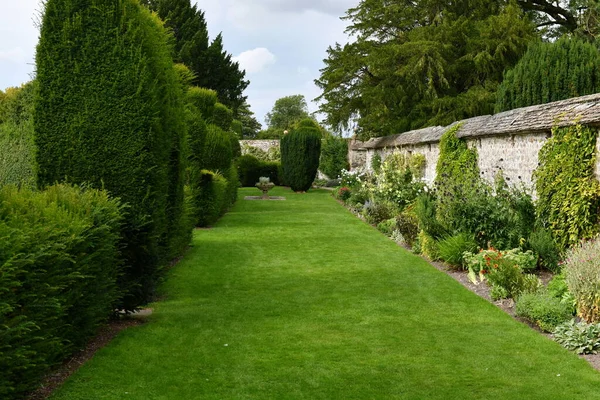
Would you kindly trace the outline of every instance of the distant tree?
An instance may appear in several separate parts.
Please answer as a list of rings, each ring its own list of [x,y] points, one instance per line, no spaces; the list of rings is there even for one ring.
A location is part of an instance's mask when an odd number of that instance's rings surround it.
[[[243,94],[249,83],[245,78],[245,72],[241,70],[238,63],[232,60],[232,56],[223,49],[222,37],[220,33],[210,44],[208,30],[203,11],[199,10],[196,5],[192,5],[190,0],[144,0],[144,4],[157,13],[165,22],[167,27],[171,29],[175,38],[174,49],[174,60],[188,66],[194,74],[192,84],[196,86],[216,90],[219,101],[233,110],[236,117],[238,110],[247,99]]]
[[[302,95],[294,95],[281,98],[276,101],[271,111],[266,116],[266,122],[269,129],[274,129],[280,131],[291,129],[295,123],[303,119],[310,118],[305,97]]]
[[[237,109],[237,119],[241,122],[242,126],[242,139],[253,139],[257,137],[259,132],[262,128],[262,126],[255,117],[254,114],[250,109],[250,105],[246,101]]]
[[[528,50],[514,68],[506,72],[504,80],[498,89],[496,107],[496,112],[522,107],[550,102],[600,92],[600,52],[595,45],[579,39],[571,39],[566,37],[554,42],[547,43],[539,42],[531,45]]]

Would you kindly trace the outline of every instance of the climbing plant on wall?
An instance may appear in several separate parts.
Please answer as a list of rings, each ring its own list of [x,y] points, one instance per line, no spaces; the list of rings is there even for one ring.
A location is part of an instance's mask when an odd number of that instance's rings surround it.
[[[565,248],[576,243],[581,239],[590,238],[598,232],[598,212],[600,208],[600,184],[594,176],[594,167],[596,159],[595,150],[597,135],[597,130],[579,125],[553,129],[552,136],[544,145],[539,154],[539,161],[540,165],[534,173],[535,185],[538,198],[536,206],[538,218],[553,234],[556,241],[561,247]]]

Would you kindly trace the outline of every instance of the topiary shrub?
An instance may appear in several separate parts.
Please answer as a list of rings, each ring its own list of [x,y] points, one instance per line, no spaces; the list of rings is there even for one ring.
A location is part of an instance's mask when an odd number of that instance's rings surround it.
[[[186,98],[187,102],[195,106],[199,111],[203,119],[207,121],[211,121],[212,120],[216,105],[218,101],[217,94],[214,90],[197,87],[193,87],[189,88],[186,94]]]
[[[202,227],[210,226],[216,222],[222,214],[228,201],[227,196],[227,192],[228,182],[221,174],[206,170],[201,170],[198,174],[191,179],[198,179],[198,190],[193,195],[193,201],[196,214],[194,219],[197,226]]]
[[[175,243],[180,243],[178,228],[184,211],[183,198],[183,174],[185,122],[181,83],[172,62],[169,36],[160,19],[134,0],[97,0],[92,7],[82,7],[76,0],[47,0],[36,55],[38,88],[34,110],[35,142],[37,147],[38,183],[43,188],[58,181],[89,184],[93,187],[106,189],[128,205],[128,214],[122,235],[124,242],[122,252],[128,265],[120,283],[129,290],[121,307],[132,309],[150,299],[161,270],[174,252]]]
[[[226,173],[231,164],[233,156],[231,142],[229,134],[217,126],[215,125],[208,125],[207,130],[207,134],[203,150],[202,162],[204,169]]]
[[[239,139],[236,134],[232,131],[226,131],[226,132],[230,141],[232,151],[232,155],[233,159],[236,159],[242,155],[241,145]]]
[[[335,136],[328,136],[322,143],[321,155],[319,167],[321,172],[330,178],[335,179],[341,176],[341,170],[349,170],[348,153],[348,143],[346,139]]]
[[[111,316],[121,296],[117,281],[122,265],[119,252],[120,233],[122,220],[122,208],[118,200],[110,199],[106,192],[58,185],[39,192],[8,186],[0,189],[0,293],[0,395],[2,399],[22,398],[25,393],[36,388],[40,380],[50,367],[61,362],[66,356],[79,349],[97,332],[97,328]]]
[[[233,111],[224,105],[220,103],[216,103],[213,112],[211,120],[210,118],[212,124],[216,125],[225,131],[229,131],[231,129],[231,125],[233,121]]]
[[[234,162],[228,167],[226,179],[227,181],[226,196],[222,210],[223,215],[234,203],[237,199],[237,192],[240,185],[238,171]]]
[[[307,191],[311,186],[316,176],[319,164],[319,160],[321,147],[321,134],[318,128],[300,125],[301,126],[283,137],[281,141],[281,159],[284,181],[290,186],[292,190],[299,192]],[[308,124],[311,119],[300,123]]]

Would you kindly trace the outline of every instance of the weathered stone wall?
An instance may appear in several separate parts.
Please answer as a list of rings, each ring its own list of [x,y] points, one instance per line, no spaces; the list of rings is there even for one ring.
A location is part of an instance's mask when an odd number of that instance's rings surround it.
[[[280,140],[240,140],[240,144],[242,149],[242,154],[245,154],[246,150],[245,150],[247,146],[252,147],[258,148],[266,152],[270,149],[274,147],[280,148]]]
[[[461,126],[456,135],[465,140],[468,146],[477,150],[479,167],[482,177],[491,182],[500,171],[508,182],[515,185],[523,184],[528,187],[533,187],[532,175],[538,164],[538,154],[546,140],[550,137],[553,126],[568,126],[577,123],[596,127],[600,127],[600,94],[596,94],[552,103],[513,110],[490,116],[477,117],[458,122]],[[374,138],[366,142],[352,141],[348,151],[352,169],[370,170],[372,157],[378,153],[383,159],[393,151],[400,151],[406,154],[421,153],[426,157],[426,166],[424,180],[429,183],[434,182],[436,165],[439,157],[439,142],[443,133],[457,123],[445,127],[432,127],[380,138]],[[600,176],[600,156],[596,164],[596,177]],[[600,155],[600,138],[597,144],[597,154]]]

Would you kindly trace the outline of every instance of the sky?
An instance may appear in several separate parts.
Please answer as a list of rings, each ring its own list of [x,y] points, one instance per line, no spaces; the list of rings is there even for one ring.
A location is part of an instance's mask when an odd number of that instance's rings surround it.
[[[310,111],[316,111],[317,105],[311,101],[321,93],[313,82],[319,77],[328,46],[349,41],[344,33],[346,22],[339,20],[348,9],[357,5],[358,0],[193,0],[204,11],[211,39],[222,32],[225,50],[232,54],[246,72],[246,78],[251,82],[245,94],[256,117],[265,126],[264,117],[272,108],[277,99],[286,96],[300,94],[306,97]],[[39,35],[38,23],[42,9],[41,0],[0,0],[0,90],[27,82],[34,76],[35,49]]]

